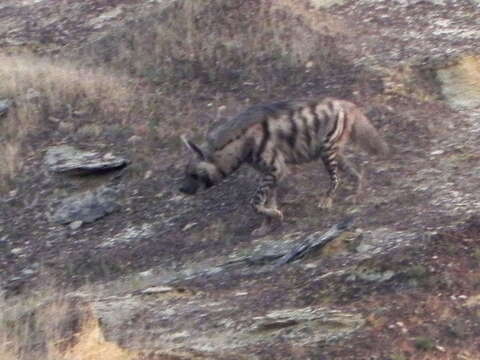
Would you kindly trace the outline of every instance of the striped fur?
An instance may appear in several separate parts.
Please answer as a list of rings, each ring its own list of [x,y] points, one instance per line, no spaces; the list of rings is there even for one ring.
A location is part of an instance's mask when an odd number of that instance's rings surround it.
[[[196,158],[187,165],[184,181],[180,189],[183,193],[194,194],[199,188],[212,186],[238,169],[242,164],[247,163],[261,173],[263,177],[252,200],[252,204],[257,213],[264,215],[265,219],[261,227],[254,231],[254,235],[261,236],[270,231],[272,220],[276,219],[283,220],[283,214],[278,208],[276,197],[277,184],[288,174],[288,164],[299,164],[308,162],[321,158],[330,176],[331,184],[320,206],[330,207],[339,182],[337,172],[339,167],[353,175],[360,183],[360,174],[342,155],[342,151],[349,138],[372,154],[385,154],[389,149],[375,129],[357,106],[350,102],[333,98],[326,98],[319,101],[293,101],[254,106],[230,120],[224,122],[208,133],[206,144],[201,148],[183,137],[185,144],[196,154]]]

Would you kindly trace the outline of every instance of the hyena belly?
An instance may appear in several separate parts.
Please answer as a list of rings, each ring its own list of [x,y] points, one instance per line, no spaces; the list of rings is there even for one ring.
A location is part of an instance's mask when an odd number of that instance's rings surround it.
[[[299,103],[280,117],[275,119],[269,119],[269,128],[271,132],[271,141],[275,150],[283,154],[286,164],[299,164],[309,162],[320,158],[326,151],[330,145],[328,141],[328,136],[335,135],[335,122],[331,113],[333,109],[329,110],[326,104],[310,103]]]

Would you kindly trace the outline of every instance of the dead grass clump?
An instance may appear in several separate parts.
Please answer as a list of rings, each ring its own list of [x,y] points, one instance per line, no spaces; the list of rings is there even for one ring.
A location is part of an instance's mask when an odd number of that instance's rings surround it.
[[[305,71],[307,67],[312,72],[316,70],[327,72],[333,67],[338,67],[342,62],[332,37],[309,26],[309,21],[267,1],[237,0],[219,1],[219,0],[205,2],[197,1],[177,1],[165,8],[164,6],[130,25],[124,32],[118,30],[84,49],[90,58],[95,59],[97,63],[108,63],[148,79],[153,83],[167,89],[177,89],[197,80],[204,84],[215,84],[216,89],[235,91],[247,83],[257,85],[257,89],[265,95],[277,90],[280,84],[292,85],[306,81]]]
[[[467,55],[456,59],[456,62],[452,65],[441,68],[437,70],[437,75],[442,87],[442,94],[449,103],[455,107],[466,108],[478,108],[480,105],[480,56]]]
[[[47,360],[55,360],[59,359],[58,347],[65,334],[70,309],[65,300],[58,292],[54,293],[49,289],[43,292],[8,300],[0,297],[0,359],[23,360],[34,358],[41,358]],[[68,326],[74,326],[71,322]]]
[[[111,119],[128,118],[128,113],[133,109],[133,98],[131,86],[124,80],[114,75],[98,69],[90,69],[69,63],[37,58],[26,55],[18,56],[0,56],[0,99],[6,98],[13,102],[6,117],[0,120],[0,186],[0,190],[5,189],[22,166],[22,158],[28,150],[39,150],[29,148],[28,138],[32,135],[49,131],[52,124],[51,119],[61,120],[65,119],[73,121],[76,114],[89,114],[90,120],[99,123],[107,122]]]
[[[53,285],[47,284],[35,292],[8,299],[0,298],[0,360],[28,360],[33,359],[56,360],[131,360],[139,358],[135,354],[121,348],[117,344],[106,341],[98,320],[96,319],[88,305],[82,299],[67,295],[61,290]]]

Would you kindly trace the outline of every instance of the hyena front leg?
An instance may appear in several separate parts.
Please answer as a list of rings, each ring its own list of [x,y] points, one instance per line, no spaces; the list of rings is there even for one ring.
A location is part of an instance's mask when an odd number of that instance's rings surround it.
[[[324,198],[319,202],[319,207],[324,208],[330,208],[333,202],[333,198],[338,187],[339,183],[337,172],[338,172],[338,163],[337,159],[338,151],[336,147],[332,147],[325,152],[321,157],[323,162],[330,177],[330,186]]]
[[[286,165],[279,160],[273,163],[269,162],[269,166],[264,165],[268,162],[263,162],[260,167],[265,172],[268,168],[268,172],[264,175],[256,192],[252,200],[252,205],[257,213],[263,215],[264,219],[261,226],[252,233],[253,236],[264,236],[273,229],[272,223],[275,220],[283,221],[283,213],[278,209],[277,198],[277,187],[279,180],[283,177]]]
[[[252,206],[257,213],[264,216],[264,219],[260,227],[252,232],[252,236],[264,236],[272,230],[272,222],[276,219],[283,221],[283,214],[277,207],[277,202],[276,198],[277,194],[277,187],[278,179],[272,174],[266,174],[263,178],[252,200]]]

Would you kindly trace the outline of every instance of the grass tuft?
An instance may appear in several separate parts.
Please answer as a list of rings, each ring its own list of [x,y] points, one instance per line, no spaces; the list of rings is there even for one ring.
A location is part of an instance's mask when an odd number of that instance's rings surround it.
[[[0,99],[9,99],[13,103],[5,117],[0,120],[0,176],[0,191],[7,189],[21,168],[26,154],[39,151],[29,141],[34,136],[42,132],[49,132],[59,120],[74,122],[73,128],[81,126],[86,117],[89,121],[104,123],[114,120],[125,123],[134,106],[131,85],[124,79],[99,69],[90,69],[73,64],[25,55],[16,56],[0,56]]]

